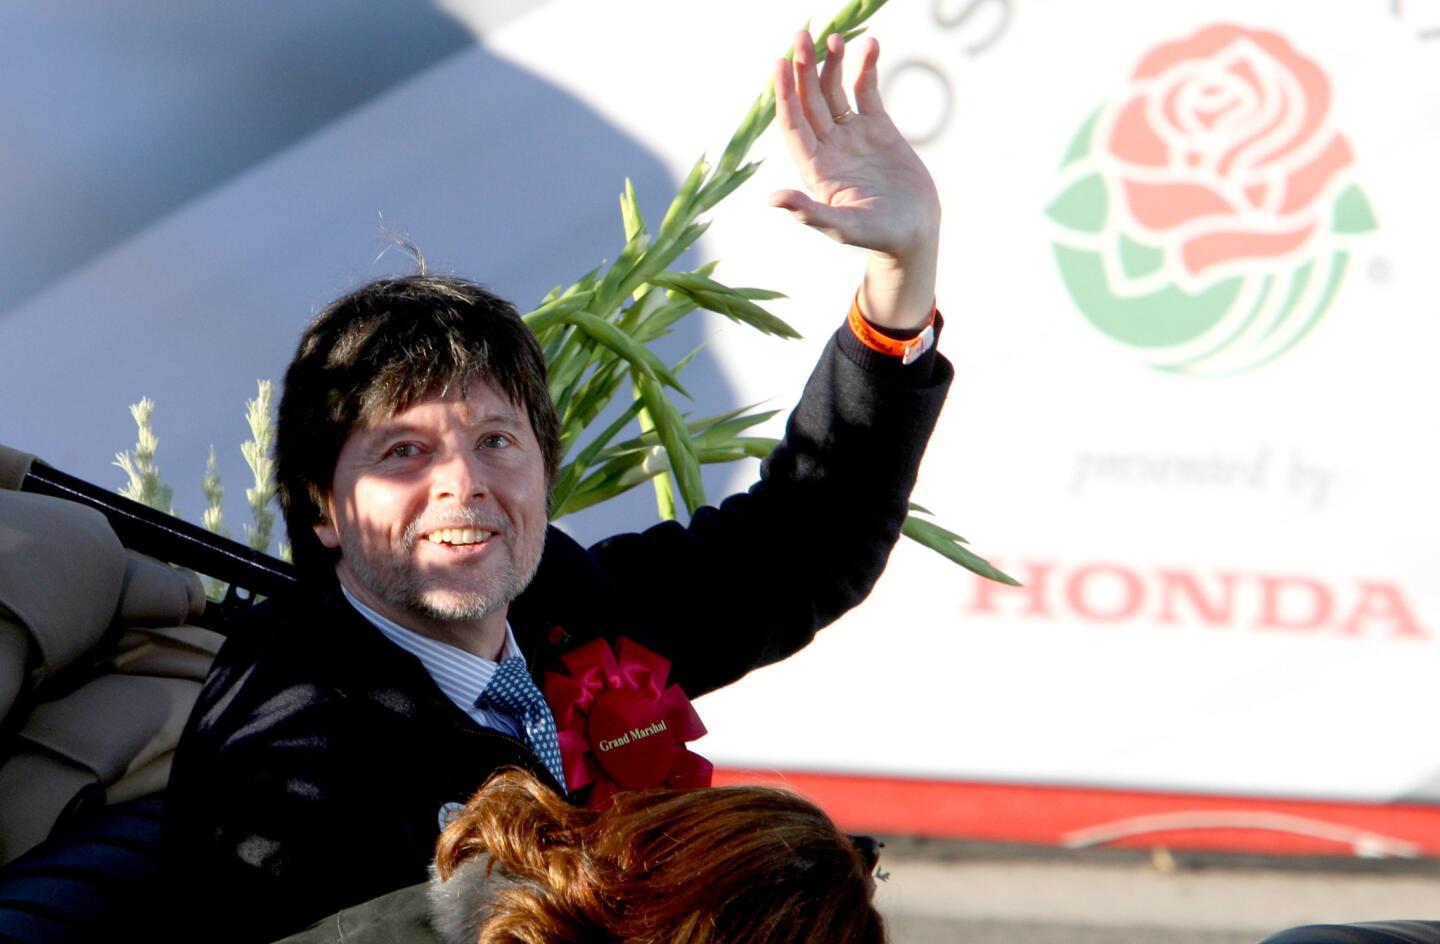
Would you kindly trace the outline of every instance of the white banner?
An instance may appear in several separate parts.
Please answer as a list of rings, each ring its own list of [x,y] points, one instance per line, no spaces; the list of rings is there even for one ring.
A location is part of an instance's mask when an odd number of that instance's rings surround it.
[[[940,302],[949,324],[942,346],[960,372],[915,497],[1027,586],[1021,591],[977,582],[930,554],[903,542],[875,596],[801,655],[702,702],[712,733],[700,748],[721,763],[849,772],[1365,799],[1434,795],[1440,755],[1422,735],[1440,662],[1440,543],[1434,538],[1438,383],[1428,365],[1437,342],[1433,168],[1439,166],[1440,8],[1295,3],[895,2],[875,19],[889,103],[940,181],[947,214]],[[602,35],[618,9],[559,2],[506,32],[500,49],[568,86],[672,161],[677,173],[747,101],[748,85],[803,13],[789,9],[678,24],[674,5],[625,4],[626,21],[652,24],[647,52],[596,72],[583,38]],[[763,205],[767,190],[792,184],[788,163],[773,139],[762,175],[718,211],[707,251],[723,260],[721,277],[790,292],[784,313],[809,328],[805,345],[763,344],[741,332],[721,331],[716,343],[744,402],[794,392],[812,352],[844,304],[859,267]],[[702,47],[676,37],[713,35]]]

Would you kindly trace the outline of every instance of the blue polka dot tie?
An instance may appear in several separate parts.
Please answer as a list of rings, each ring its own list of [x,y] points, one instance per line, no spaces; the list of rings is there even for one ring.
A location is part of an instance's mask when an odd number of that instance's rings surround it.
[[[567,788],[553,715],[541,692],[533,682],[522,658],[511,657],[502,660],[487,686],[476,701],[476,706],[483,710],[495,709],[518,722],[523,730],[523,741],[562,786]]]

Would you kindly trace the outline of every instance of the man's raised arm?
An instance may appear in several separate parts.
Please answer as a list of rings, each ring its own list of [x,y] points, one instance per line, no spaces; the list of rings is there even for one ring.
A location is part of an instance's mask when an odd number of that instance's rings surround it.
[[[862,64],[854,86],[855,108],[851,108],[841,81],[846,47],[840,35],[828,36],[826,61],[817,74],[812,39],[807,31],[796,36],[794,60],[777,62],[774,78],[777,120],[795,164],[813,197],[797,190],[780,190],[771,196],[772,205],[789,210],[793,217],[840,242],[869,250],[865,279],[859,297],[861,312],[876,327],[903,331],[921,328],[931,319],[934,301],[941,211],[938,194],[928,170],[885,111],[878,89],[878,42],[868,38],[858,45]]]

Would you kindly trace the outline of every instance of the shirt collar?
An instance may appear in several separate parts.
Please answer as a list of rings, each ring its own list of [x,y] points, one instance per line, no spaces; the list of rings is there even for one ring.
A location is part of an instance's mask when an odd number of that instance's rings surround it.
[[[389,640],[418,659],[427,673],[450,700],[469,713],[497,669],[497,663],[411,630],[380,614],[359,601],[342,582],[341,589],[348,602]],[[524,659],[507,619],[505,626],[505,638],[500,655],[502,659],[516,657]]]

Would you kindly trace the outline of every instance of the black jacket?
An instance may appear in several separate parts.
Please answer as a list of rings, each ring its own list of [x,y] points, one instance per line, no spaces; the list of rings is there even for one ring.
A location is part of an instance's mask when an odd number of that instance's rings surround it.
[[[264,603],[221,650],[180,744],[167,797],[165,869],[176,889],[171,899],[190,927],[222,941],[270,941],[336,910],[425,879],[445,802],[464,802],[497,767],[519,764],[550,781],[541,764],[514,738],[477,726],[439,691],[415,658],[390,643],[347,603],[333,584]],[[863,599],[879,576],[901,526],[918,465],[951,379],[950,364],[933,354],[906,368],[874,358],[843,329],[827,346],[780,443],[749,491],[697,512],[687,527],[672,522],[604,540],[588,550],[551,527],[536,578],[509,608],[509,621],[537,681],[559,653],[592,638],[627,635],[671,659],[671,678],[694,698],[803,648],[820,628]]]

